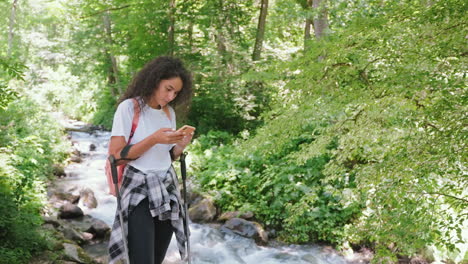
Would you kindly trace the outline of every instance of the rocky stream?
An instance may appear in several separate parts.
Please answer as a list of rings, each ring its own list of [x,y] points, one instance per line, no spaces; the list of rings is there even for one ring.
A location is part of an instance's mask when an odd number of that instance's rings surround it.
[[[65,239],[63,245],[66,262],[59,263],[107,263],[107,245],[110,229],[113,223],[116,206],[116,199],[107,193],[107,186],[103,168],[105,164],[107,145],[110,133],[99,129],[92,129],[82,122],[66,121],[65,125],[72,143],[73,151],[71,162],[63,171],[58,173],[58,178],[48,187],[48,193],[50,208],[49,213],[45,218],[45,227],[57,230],[62,234]],[[326,264],[367,263],[371,256],[370,252],[360,252],[340,253],[328,246],[308,245],[285,245],[267,237],[273,237],[275,233],[265,231],[260,223],[254,222],[254,215],[251,211],[246,213],[230,212],[220,213],[211,200],[199,194],[190,193],[189,201],[191,222],[190,226],[191,232],[192,263],[196,264],[209,263],[257,264],[298,263]],[[172,239],[164,264],[182,263],[176,246],[175,239]],[[190,155],[187,160],[190,165]]]

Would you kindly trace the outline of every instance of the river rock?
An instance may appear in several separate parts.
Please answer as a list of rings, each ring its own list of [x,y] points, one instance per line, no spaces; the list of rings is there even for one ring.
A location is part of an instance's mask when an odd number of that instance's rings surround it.
[[[90,144],[89,149],[89,151],[95,151],[96,149],[96,145],[94,144]]]
[[[85,263],[85,260],[80,257],[83,251],[79,246],[73,244],[67,243],[63,243],[64,251],[64,255],[65,253],[64,259],[67,260],[76,262],[81,263]]]
[[[70,161],[77,163],[81,163],[82,161],[82,154],[78,149],[74,148],[71,154]]]
[[[83,232],[82,235],[83,239],[88,242],[92,240],[94,237],[95,236],[91,233],[87,232]]]
[[[416,257],[412,257],[409,262],[411,264],[428,264],[428,261],[423,258],[424,257],[418,256],[414,256]]]
[[[302,255],[301,260],[302,260],[308,263],[313,264],[320,264],[321,262],[317,257],[311,254],[307,254],[303,256]]]
[[[192,206],[189,210],[189,214],[190,218],[193,222],[207,222],[211,221],[215,218],[216,214],[216,208],[211,200],[212,199],[205,198]]]
[[[90,227],[86,232],[88,232],[94,235],[94,238],[105,238],[106,236],[110,231],[110,227],[104,222],[98,219],[93,219],[93,221]]]
[[[69,203],[65,203],[67,204],[62,205],[59,210],[59,218],[75,218],[83,216],[84,214],[81,208],[74,204]]]
[[[80,192],[80,198],[79,203],[91,209],[96,208],[98,204],[97,200],[93,191],[89,188],[83,188]]]
[[[64,168],[64,167],[59,164],[56,164],[52,165],[53,170],[53,174],[56,176],[62,178],[60,177],[65,177],[66,175]]]
[[[70,219],[66,219],[65,224],[71,226],[82,234],[88,232],[86,233],[91,233],[93,235],[93,239],[96,238],[107,238],[107,236],[110,232],[110,227],[104,222],[98,219],[92,217],[88,215],[78,218]]]
[[[374,255],[372,251],[372,250],[369,249],[364,247],[355,252],[354,252],[350,258],[348,258],[351,262],[352,263],[368,263],[373,259]]]
[[[92,257],[95,262],[105,264],[109,263],[108,258],[108,240],[104,242],[98,243],[94,243],[86,245],[83,248],[87,253],[90,257]]]
[[[227,221],[233,218],[237,218],[250,219],[252,218],[254,214],[251,212],[250,211],[242,213],[243,212],[235,211],[224,212],[219,218],[218,216],[218,220],[223,222],[226,221]]]
[[[62,201],[66,201],[73,204],[77,203],[80,197],[79,195],[71,194],[73,193],[59,191],[55,191],[49,200],[53,203],[59,203]]]
[[[221,231],[228,233],[233,233],[245,237],[249,238],[253,238],[259,245],[264,245],[268,242],[268,238],[267,234],[261,225],[258,223],[239,218],[232,218],[225,223],[221,228]]]
[[[85,240],[83,236],[77,231],[71,227],[67,226],[64,226],[62,232],[65,238],[76,242],[81,245],[82,244],[86,241]]]
[[[194,191],[191,191],[189,188],[188,197],[188,203],[190,206],[198,203],[205,198],[199,193]]]
[[[79,186],[75,185],[72,185],[68,187],[65,190],[66,192],[78,197],[78,199],[79,199],[81,188]],[[70,173],[70,175],[73,175],[73,173]],[[77,176],[79,175],[74,175]]]
[[[81,232],[85,232],[91,228],[94,218],[88,215],[87,215],[78,218],[66,219],[65,223],[72,226],[75,229]]]
[[[58,219],[56,218],[58,217],[52,216],[42,216],[43,222],[44,220],[44,226],[45,224],[49,224],[51,225],[55,228],[59,227],[60,225],[60,223]]]

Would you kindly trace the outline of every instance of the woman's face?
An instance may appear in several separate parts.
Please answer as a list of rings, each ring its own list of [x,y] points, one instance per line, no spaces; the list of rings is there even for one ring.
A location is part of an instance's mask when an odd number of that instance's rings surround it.
[[[176,77],[169,79],[165,80],[161,80],[159,86],[153,95],[151,100],[152,106],[158,107],[159,106],[163,107],[170,103],[170,102],[176,98],[177,94],[181,91],[183,84],[183,83],[180,77]]]

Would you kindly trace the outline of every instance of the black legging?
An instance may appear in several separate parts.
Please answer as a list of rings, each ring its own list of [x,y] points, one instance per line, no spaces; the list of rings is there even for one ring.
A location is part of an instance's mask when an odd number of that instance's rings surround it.
[[[173,234],[173,228],[169,220],[165,221],[161,221],[151,216],[149,209],[149,202],[147,198],[138,204],[138,206],[130,213],[128,221],[128,243],[130,262],[132,264],[159,264],[163,262],[165,255]]]

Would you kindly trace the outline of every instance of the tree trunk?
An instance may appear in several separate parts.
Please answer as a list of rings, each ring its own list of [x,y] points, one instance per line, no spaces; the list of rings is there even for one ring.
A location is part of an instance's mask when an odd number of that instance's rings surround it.
[[[262,0],[261,3],[261,7],[258,24],[257,32],[256,36],[256,40],[252,57],[253,61],[256,61],[260,59],[262,48],[265,30],[266,19],[268,8],[268,0]]]
[[[168,53],[171,57],[172,56],[174,55],[175,43],[175,36],[174,38],[175,30],[175,0],[170,0],[169,13],[169,19],[170,23],[168,31],[168,40],[169,48]]]
[[[328,17],[327,19],[328,14],[326,4],[326,0],[313,0],[313,5],[311,6],[315,9],[318,9],[318,16],[314,18],[313,22],[315,37],[318,39],[322,38],[325,34],[327,29],[328,29]]]
[[[115,57],[110,50],[106,46],[105,51],[106,55],[107,54],[110,65],[108,73],[108,83],[110,86],[111,94],[115,96],[119,95],[123,93],[122,88],[120,84],[118,67],[116,58]],[[113,45],[112,33],[110,17],[109,16],[109,12],[106,12],[103,16],[104,27],[107,45],[110,47]]]
[[[14,29],[16,12],[17,2],[17,0],[14,0],[12,4],[10,19],[9,24],[8,44],[7,56],[8,58],[11,57],[13,46]]]
[[[227,48],[225,44],[226,41],[223,30],[224,23],[223,19],[224,15],[224,5],[223,0],[219,0],[218,3],[219,13],[217,14],[216,29],[215,38],[217,47],[217,51],[221,59],[222,64],[226,65],[227,61],[226,58]]]
[[[311,30],[312,18],[308,16],[307,15],[306,20],[304,32],[304,49],[308,48],[307,47],[307,43],[309,39],[310,41],[311,35]],[[306,10],[310,10],[312,7],[312,0],[307,0]]]
[[[193,18],[191,18],[188,26],[188,38],[189,48],[190,52],[194,52],[193,49],[193,30],[194,26],[193,22]]]

